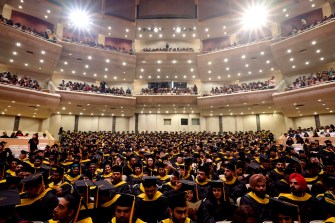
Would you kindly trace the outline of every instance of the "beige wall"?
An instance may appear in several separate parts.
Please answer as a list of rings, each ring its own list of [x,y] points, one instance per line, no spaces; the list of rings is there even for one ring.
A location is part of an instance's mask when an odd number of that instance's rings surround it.
[[[78,131],[97,131],[99,130],[98,125],[99,127],[99,119],[98,117],[84,116],[79,116],[78,125]]]
[[[14,126],[15,116],[9,116],[1,115],[0,118],[0,129],[3,130],[7,130],[7,135],[11,136],[9,135],[11,134],[13,129],[14,129]],[[0,132],[1,136],[2,134],[2,132]],[[8,131],[9,130],[11,131]]]
[[[307,128],[311,127],[315,128],[316,126],[315,120],[314,116],[307,116],[305,117],[298,117],[293,119],[293,129],[297,129],[299,127],[303,128]]]
[[[236,116],[223,116],[222,119],[223,131],[229,132],[229,131],[233,132],[237,131],[236,124],[237,126],[237,123]]]
[[[199,114],[139,114],[138,123],[138,130],[141,131],[201,131],[200,129],[201,122],[204,120],[200,120],[200,125],[196,125],[192,125],[192,118],[200,118]],[[189,119],[188,120],[188,125],[181,125],[181,118]],[[164,125],[164,119],[171,119],[171,125]]]
[[[29,118],[25,117],[21,117],[20,120],[19,125],[19,129],[25,132],[37,132],[41,130],[42,123],[42,119]]]
[[[335,125],[335,115],[331,114],[326,114],[328,115],[322,115],[318,116],[320,117],[320,125],[323,126],[328,126],[326,125],[330,126],[328,125],[333,124]]]
[[[115,131],[128,131],[129,129],[129,118],[127,117],[116,117],[116,120]]]
[[[219,117],[217,116],[213,117],[207,117],[205,118],[206,122],[206,131],[215,132],[219,132],[220,129],[219,124]]]

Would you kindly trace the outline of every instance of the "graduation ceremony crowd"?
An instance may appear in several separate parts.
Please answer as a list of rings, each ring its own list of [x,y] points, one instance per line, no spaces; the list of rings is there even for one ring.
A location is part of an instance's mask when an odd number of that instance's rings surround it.
[[[274,140],[274,135],[269,131],[261,131],[212,133],[208,132],[79,132],[62,131],[61,142],[47,147],[43,150],[38,150],[36,146],[30,147],[30,152],[22,151],[19,157],[15,158],[3,142],[0,145],[0,163],[2,170],[0,185],[0,222],[59,222],[63,223],[76,222],[146,222],[150,223],[163,222],[187,223],[191,222],[208,223],[226,221],[234,223],[255,223],[267,221],[276,222],[310,222],[315,219],[324,222],[335,222],[335,154],[332,142],[328,140],[322,145],[318,141],[304,142],[302,150],[298,151],[290,145],[278,145]]]

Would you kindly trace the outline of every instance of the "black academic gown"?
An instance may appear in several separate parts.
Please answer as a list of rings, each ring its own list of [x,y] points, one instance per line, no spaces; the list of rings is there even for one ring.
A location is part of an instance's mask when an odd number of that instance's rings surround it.
[[[113,184],[114,188],[115,187],[114,191],[115,189],[115,193],[119,194],[122,193],[126,194],[130,194],[131,192],[129,185],[126,183],[128,182],[122,181],[116,184]]]
[[[229,181],[225,181],[224,179],[224,188],[227,194],[228,194],[232,197],[234,201],[239,197],[243,197],[247,192],[247,189],[245,184],[240,181],[235,177],[234,176],[233,180]]]
[[[231,220],[235,212],[236,208],[236,206],[232,203],[228,201],[226,201],[220,204],[210,199],[204,199],[199,208],[197,215],[198,216],[197,221],[199,223],[215,223],[221,221],[227,220]]]
[[[279,197],[277,196],[281,193],[289,193],[291,192],[289,183],[286,180],[282,179],[280,181],[274,182],[271,185],[270,183],[270,188],[269,192],[270,192],[269,194],[274,197]]]
[[[240,205],[249,205],[254,211],[255,212],[259,222],[264,222],[262,221],[270,220],[270,203],[269,199],[262,199],[256,196],[253,192],[249,192],[249,193],[243,196],[240,201]]]
[[[297,197],[290,193],[286,194],[279,194],[278,199],[285,201],[298,206],[299,207],[299,211],[301,218],[301,222],[304,223],[309,223],[310,221],[315,219],[317,210],[320,208],[316,206],[317,203],[315,199],[311,195],[306,193],[303,197]]]
[[[28,198],[24,195],[22,195],[21,200],[21,204],[17,206],[16,205],[16,210],[20,218],[31,221],[46,221],[52,218],[53,211],[54,209],[58,204],[58,199],[53,193],[51,189],[47,189],[34,199]]]
[[[200,183],[199,183],[196,178],[195,183],[196,181],[196,192],[198,197],[197,198],[198,200],[202,200],[207,197],[209,190],[210,186],[208,182]]]
[[[157,191],[153,199],[148,199],[148,197],[143,193],[138,196],[137,197],[136,202],[135,217],[140,219],[145,222],[150,223],[157,223],[157,221],[161,221],[169,217],[168,210],[168,203],[167,199],[161,192]]]

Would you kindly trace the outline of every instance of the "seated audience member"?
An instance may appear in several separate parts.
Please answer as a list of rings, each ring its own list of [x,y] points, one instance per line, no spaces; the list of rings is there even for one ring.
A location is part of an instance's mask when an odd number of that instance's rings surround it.
[[[278,198],[281,200],[285,201],[298,206],[299,208],[299,212],[301,216],[301,222],[306,223],[314,219],[315,215],[315,209],[313,210],[314,209],[316,204],[314,199],[310,194],[306,193],[307,187],[307,183],[304,177],[298,173],[294,173],[290,175],[289,180],[290,185],[291,193],[285,193],[279,194]]]
[[[243,205],[239,207],[236,210],[232,220],[231,223],[257,223],[257,216],[251,207],[247,205]]]
[[[31,221],[46,221],[52,218],[52,213],[53,209],[57,206],[58,202],[57,198],[53,193],[51,188],[45,189],[41,174],[35,174],[28,176],[20,182],[24,185],[24,191],[25,193],[21,195],[21,204],[17,205],[16,210],[20,218]]]
[[[258,221],[262,221],[269,220],[270,218],[270,202],[269,197],[266,193],[266,178],[261,174],[255,174],[250,177],[249,181],[251,192],[248,193],[242,197],[240,201],[240,205],[247,205],[251,207],[258,217]]]
[[[168,202],[166,197],[162,193],[158,191],[157,185],[158,178],[149,176],[147,177],[143,177],[143,186],[145,192],[137,196],[136,205],[136,212],[135,216],[141,220],[145,222],[152,223],[156,223],[157,221],[161,221],[168,218]],[[147,210],[150,210],[150,214],[148,214]]]
[[[223,180],[213,180],[209,182],[210,186],[209,191],[207,197],[203,201],[198,211],[198,222],[208,223],[213,223],[225,220],[231,220],[235,211],[236,207],[233,201],[225,191],[224,189]]]

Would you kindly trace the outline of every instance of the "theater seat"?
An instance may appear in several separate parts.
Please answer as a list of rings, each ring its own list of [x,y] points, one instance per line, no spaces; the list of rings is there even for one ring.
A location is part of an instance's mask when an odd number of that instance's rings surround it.
[[[239,208],[240,205],[241,197],[239,197],[236,199],[236,203]]]

